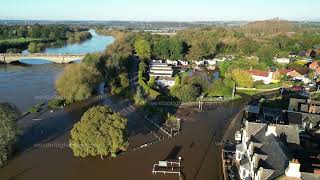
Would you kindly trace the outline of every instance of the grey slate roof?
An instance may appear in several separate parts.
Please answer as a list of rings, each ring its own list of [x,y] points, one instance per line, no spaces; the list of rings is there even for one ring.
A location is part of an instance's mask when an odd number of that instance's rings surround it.
[[[305,180],[319,180],[320,179],[320,175],[318,174],[303,172],[301,172],[301,178]]]
[[[275,171],[270,175],[268,175],[268,178],[263,177],[263,179],[273,179],[280,176],[285,173],[285,170],[287,167],[291,158],[290,152],[287,149],[287,148],[281,140],[272,134],[268,136],[265,136],[265,131],[261,131],[256,135],[257,139],[264,143],[263,144],[260,148],[259,148],[254,151],[256,152],[264,155],[267,157],[265,160],[261,159],[258,163],[258,167],[262,167],[265,169],[270,169]]]
[[[249,137],[257,135],[255,134],[257,133],[262,129],[266,127],[267,125],[263,123],[259,123],[249,122],[247,120],[246,128],[247,136]]]
[[[254,155],[259,157],[257,169],[258,168],[268,169],[261,174],[263,175],[262,179],[274,179],[284,174],[287,167],[292,157],[291,154],[283,140],[285,140],[291,143],[300,144],[299,133],[299,129],[297,125],[276,125],[276,130],[277,136],[283,136],[286,138],[281,138],[277,137],[273,134],[266,136],[265,134],[267,130],[267,125],[263,123],[259,123],[247,122],[246,127],[247,134],[250,138],[249,142],[253,142],[258,145],[254,149]],[[246,166],[246,160],[240,163]]]
[[[277,136],[281,138],[283,137],[285,138],[287,143],[290,143],[300,145],[299,129],[298,125],[283,125],[277,124],[276,127]]]
[[[259,114],[260,110],[260,106],[247,105],[245,108],[245,111],[249,113]]]

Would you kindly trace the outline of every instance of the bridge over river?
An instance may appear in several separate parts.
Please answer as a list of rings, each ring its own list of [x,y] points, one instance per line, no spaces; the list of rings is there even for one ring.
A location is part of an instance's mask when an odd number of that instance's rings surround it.
[[[24,59],[39,59],[51,61],[51,62],[63,64],[64,63],[70,63],[78,60],[82,60],[85,55],[81,54],[55,54],[37,53],[30,53],[26,54],[14,53],[6,53],[4,54],[0,54],[0,63],[9,63],[17,61]]]

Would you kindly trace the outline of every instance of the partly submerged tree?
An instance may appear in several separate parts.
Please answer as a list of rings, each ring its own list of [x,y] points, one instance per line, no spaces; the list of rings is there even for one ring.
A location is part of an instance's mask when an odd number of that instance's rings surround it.
[[[4,164],[10,156],[12,152],[12,146],[15,142],[17,138],[18,133],[19,133],[16,122],[20,114],[16,107],[10,104],[6,103],[0,103],[0,167],[4,165]]]
[[[126,130],[127,119],[123,117],[117,113],[112,112],[111,107],[101,106],[97,106],[92,108],[85,112],[80,121],[74,125],[73,129],[71,130],[70,147],[72,149],[75,156],[85,157],[90,156],[95,156],[100,155],[101,157],[109,155],[115,157],[117,152],[127,150],[128,144]]]

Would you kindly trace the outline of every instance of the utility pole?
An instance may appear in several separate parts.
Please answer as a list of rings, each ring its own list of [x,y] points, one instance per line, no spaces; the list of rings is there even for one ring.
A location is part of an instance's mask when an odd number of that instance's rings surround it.
[[[203,98],[205,94],[202,94],[199,99],[199,110],[202,111],[203,109]]]
[[[236,88],[236,83],[234,81],[234,86],[232,94],[232,98],[234,101]]]

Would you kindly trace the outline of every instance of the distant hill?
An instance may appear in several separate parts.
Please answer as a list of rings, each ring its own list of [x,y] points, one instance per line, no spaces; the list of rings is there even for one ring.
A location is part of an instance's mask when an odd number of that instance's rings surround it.
[[[280,18],[276,18],[272,19],[263,21],[259,21],[251,22],[243,26],[242,27],[243,32],[247,34],[269,34],[286,33],[292,31],[293,31],[295,26],[293,22],[288,21],[279,19]]]

